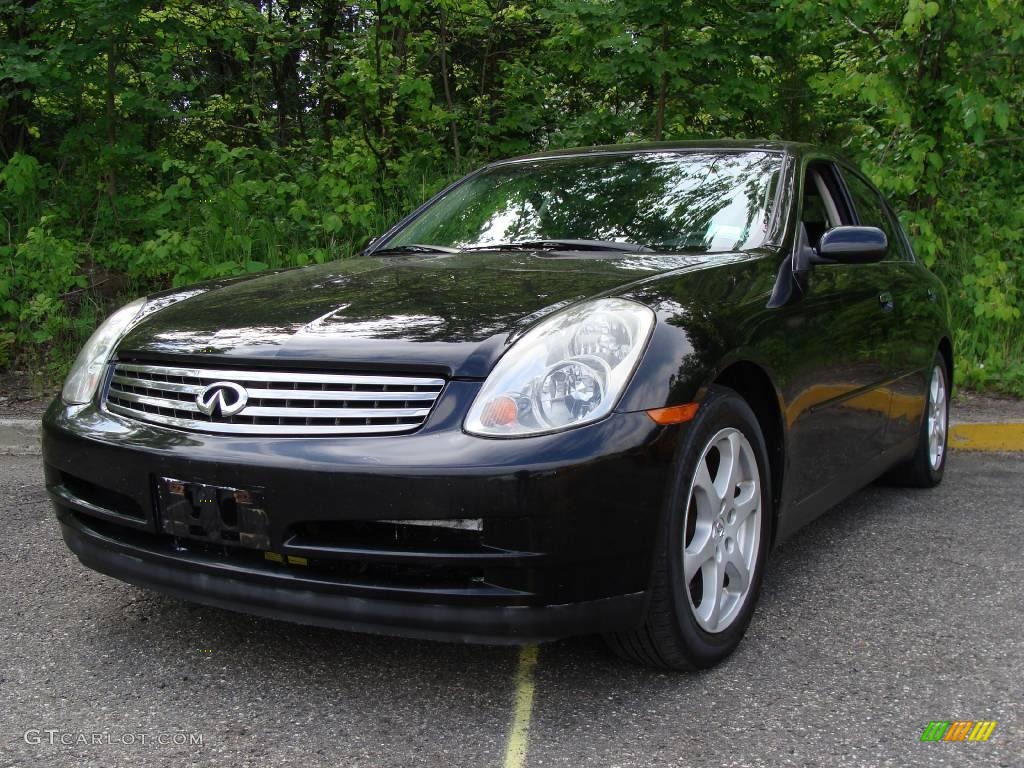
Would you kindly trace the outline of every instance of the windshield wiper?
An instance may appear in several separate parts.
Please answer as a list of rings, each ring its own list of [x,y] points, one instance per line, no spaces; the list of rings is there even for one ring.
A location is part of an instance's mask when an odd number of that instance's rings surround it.
[[[463,251],[506,250],[564,250],[595,251],[610,251],[640,253],[647,253],[654,252],[648,246],[627,242],[569,239],[545,239],[541,240],[524,241],[465,247]]]
[[[382,248],[371,252],[371,256],[394,254],[415,253],[440,253],[453,254],[460,253],[459,249],[450,247],[428,244],[413,243]]]

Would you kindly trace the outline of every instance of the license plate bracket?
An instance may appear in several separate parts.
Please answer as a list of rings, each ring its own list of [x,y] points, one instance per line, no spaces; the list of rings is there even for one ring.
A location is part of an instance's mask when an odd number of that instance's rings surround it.
[[[263,503],[262,489],[245,489],[160,477],[157,481],[159,527],[162,532],[180,538],[198,540],[221,545],[266,550],[270,548],[269,522]]]

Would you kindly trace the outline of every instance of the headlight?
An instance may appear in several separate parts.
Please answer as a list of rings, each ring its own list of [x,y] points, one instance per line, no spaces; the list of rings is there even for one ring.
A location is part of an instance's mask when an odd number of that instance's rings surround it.
[[[82,404],[90,402],[94,396],[102,378],[104,369],[116,344],[132,325],[146,303],[146,298],[141,298],[126,305],[116,311],[105,320],[91,336],[76,358],[62,389],[62,400],[68,404]]]
[[[472,434],[494,437],[517,437],[555,432],[595,421],[604,417],[612,410],[630,379],[653,328],[655,316],[651,310],[632,301],[621,299],[600,299],[573,306],[546,319],[523,335],[497,363],[478,394],[465,420],[465,430]]]

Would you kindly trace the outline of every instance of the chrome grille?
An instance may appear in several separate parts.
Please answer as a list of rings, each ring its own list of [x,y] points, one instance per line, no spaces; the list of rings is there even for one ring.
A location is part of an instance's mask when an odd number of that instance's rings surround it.
[[[152,364],[116,363],[108,385],[104,406],[111,412],[139,420],[187,430],[225,434],[311,435],[390,434],[414,431],[423,423],[445,384],[444,379],[401,376],[176,367]],[[225,416],[216,410],[211,416],[201,410],[198,401],[199,395],[213,383],[233,383],[244,389],[247,396],[245,407],[233,416]]]

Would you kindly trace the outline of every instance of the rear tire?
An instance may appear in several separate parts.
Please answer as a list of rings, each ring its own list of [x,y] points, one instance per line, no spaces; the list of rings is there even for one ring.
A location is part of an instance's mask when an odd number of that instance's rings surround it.
[[[948,446],[948,428],[949,398],[948,371],[944,358],[937,353],[929,380],[927,402],[914,455],[907,461],[890,470],[883,478],[885,482],[899,486],[926,488],[937,486],[943,478]]]
[[[656,547],[649,609],[642,626],[605,636],[610,647],[620,656],[646,666],[674,670],[693,670],[711,667],[731,654],[743,637],[757,601],[771,532],[772,498],[767,451],[756,416],[745,401],[731,389],[713,386],[687,431],[687,437],[675,460],[675,474]]]

